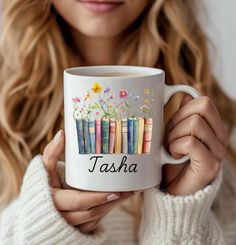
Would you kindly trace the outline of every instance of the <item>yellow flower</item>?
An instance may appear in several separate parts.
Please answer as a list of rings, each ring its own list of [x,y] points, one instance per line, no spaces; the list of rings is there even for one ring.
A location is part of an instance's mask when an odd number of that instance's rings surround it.
[[[102,88],[98,82],[94,83],[92,90],[94,93],[98,93],[101,92]]]
[[[150,89],[149,88],[145,88],[144,90],[144,94],[150,94]]]
[[[144,104],[149,104],[150,103],[148,99],[145,99],[144,102]]]

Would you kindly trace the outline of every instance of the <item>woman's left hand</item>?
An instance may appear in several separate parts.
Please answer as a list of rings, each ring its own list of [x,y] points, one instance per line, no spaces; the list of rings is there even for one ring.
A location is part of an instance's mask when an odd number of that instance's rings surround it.
[[[214,104],[208,97],[204,96],[193,100],[189,95],[185,95],[182,101],[179,109],[174,115],[168,124],[169,130],[167,141],[171,155],[176,158],[178,158],[183,155],[189,155],[190,159],[188,163],[177,165],[166,164],[163,168],[163,178],[162,182],[167,192],[173,195],[187,195],[192,194],[208,185],[217,175],[220,167],[220,163],[224,158],[229,139],[228,134],[224,126],[220,116]]]

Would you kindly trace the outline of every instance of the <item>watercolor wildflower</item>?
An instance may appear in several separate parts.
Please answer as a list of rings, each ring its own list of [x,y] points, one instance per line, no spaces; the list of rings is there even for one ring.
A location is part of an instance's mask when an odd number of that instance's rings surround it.
[[[97,82],[95,83],[94,84],[92,88],[92,91],[95,93],[100,93],[102,89],[101,85]]]
[[[104,94],[107,93],[109,93],[111,89],[110,87],[106,87],[105,91],[104,89]]]
[[[80,103],[81,102],[81,98],[77,97],[75,98],[74,98],[71,100],[75,103]]]
[[[99,102],[100,104],[104,104],[106,102],[102,99],[100,99]]]
[[[150,95],[150,89],[148,88],[144,88],[144,94],[148,95],[149,93]]]
[[[150,104],[150,102],[147,98],[144,100],[144,104],[147,104],[145,105]]]
[[[119,93],[114,94],[111,87],[107,86],[103,89],[99,82],[94,82],[92,88],[86,92],[82,98],[78,97],[74,97],[72,100],[74,104],[74,118],[80,117],[90,119],[94,116],[97,118],[116,118],[140,116],[149,117],[152,112],[153,93],[153,89],[147,88],[143,88],[143,95],[139,95],[138,93],[133,93],[123,88],[117,91]],[[89,103],[88,99],[92,100],[95,99],[94,103]],[[93,93],[97,93],[97,97],[93,94]]]
[[[85,99],[91,99],[91,93],[88,91],[85,95]]]
[[[127,97],[128,95],[128,90],[122,89],[121,88],[119,95],[120,99],[121,97],[122,99]]]
[[[125,104],[122,100],[120,103],[120,107],[124,107],[125,105]]]

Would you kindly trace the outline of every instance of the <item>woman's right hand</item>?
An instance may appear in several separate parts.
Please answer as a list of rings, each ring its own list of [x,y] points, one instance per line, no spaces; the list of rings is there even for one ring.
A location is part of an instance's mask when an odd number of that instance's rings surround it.
[[[133,192],[117,192],[113,193],[103,192],[97,192],[83,191],[76,189],[63,189],[60,181],[59,176],[56,170],[57,162],[60,156],[64,152],[65,138],[63,130],[60,130],[55,136],[53,140],[45,147],[43,154],[43,161],[46,169],[49,175],[49,179],[52,189],[52,193],[54,204],[57,209],[68,223],[73,226],[78,228],[81,232],[85,233],[89,233],[93,231],[98,225],[100,221],[105,215],[119,204],[125,199],[126,199],[135,193]]]

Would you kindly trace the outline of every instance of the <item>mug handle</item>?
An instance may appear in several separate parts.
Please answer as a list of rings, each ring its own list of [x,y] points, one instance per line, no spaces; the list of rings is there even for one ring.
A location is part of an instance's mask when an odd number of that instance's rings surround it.
[[[186,85],[173,85],[169,86],[165,84],[164,91],[164,105],[166,105],[166,104],[173,95],[178,92],[184,92],[190,95],[194,98],[197,98],[201,96],[201,94],[194,88],[190,86]],[[174,159],[166,150],[163,145],[162,145],[160,149],[160,161],[161,165],[163,165],[167,163],[170,164],[178,164],[186,162],[188,159],[189,161],[189,156],[184,156],[179,159]]]

